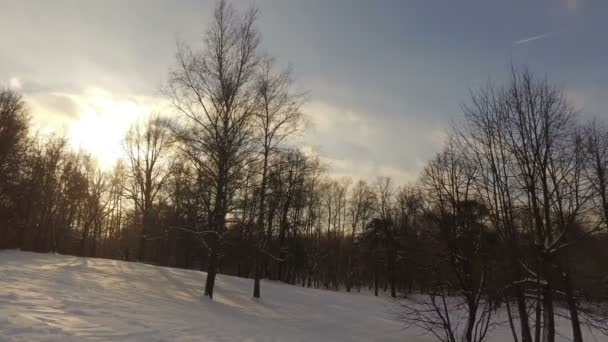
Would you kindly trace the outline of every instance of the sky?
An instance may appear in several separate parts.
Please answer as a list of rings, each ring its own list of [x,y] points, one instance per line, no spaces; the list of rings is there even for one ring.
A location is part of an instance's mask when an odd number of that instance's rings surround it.
[[[261,11],[258,24],[262,37],[262,49],[293,69],[297,89],[310,93],[304,111],[312,124],[301,138],[307,149],[318,151],[334,175],[370,179],[380,175],[393,177],[398,183],[414,180],[425,162],[441,149],[446,130],[462,116],[461,105],[466,102],[469,92],[490,79],[500,83],[506,79],[511,64],[529,66],[532,70],[564,88],[571,102],[587,117],[608,118],[608,2],[604,0],[417,0],[405,1],[377,0],[257,0],[232,2],[236,9],[254,5]],[[107,169],[123,154],[121,140],[131,123],[155,112],[171,115],[172,110],[160,91],[174,62],[177,39],[199,48],[214,6],[211,0],[0,0],[0,84],[19,89],[27,100],[37,128],[43,133],[52,131],[67,135],[73,146],[92,152]]]

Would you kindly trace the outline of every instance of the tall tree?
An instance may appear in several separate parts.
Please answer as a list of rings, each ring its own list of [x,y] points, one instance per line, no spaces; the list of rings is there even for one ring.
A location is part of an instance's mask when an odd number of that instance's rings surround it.
[[[144,121],[134,124],[128,132],[124,142],[128,158],[130,183],[126,190],[128,196],[133,202],[141,217],[141,228],[137,256],[139,261],[144,261],[146,257],[146,244],[152,223],[154,202],[169,176],[169,153],[172,142],[168,121],[158,116],[153,116]]]
[[[570,313],[574,340],[582,341],[578,309],[572,290],[569,263],[571,246],[597,230],[593,223],[582,233],[579,228],[579,220],[587,216],[594,183],[599,190],[602,182],[593,174],[602,174],[602,169],[592,168],[590,182],[588,165],[597,165],[589,162],[589,155],[598,149],[586,147],[577,120],[577,114],[561,90],[544,79],[537,78],[527,69],[517,70],[513,67],[510,83],[499,88],[490,84],[473,94],[470,103],[465,106],[465,124],[458,138],[478,168],[475,183],[478,195],[490,210],[490,221],[502,239],[507,252],[511,281],[504,287],[507,298],[515,296],[519,313],[522,341],[531,341],[526,292],[534,291],[535,303],[535,326],[534,341],[555,341],[555,297],[564,293]],[[526,257],[526,249],[534,255],[533,261]],[[515,336],[514,323],[509,319]]]
[[[598,213],[603,219],[605,225],[608,225],[608,129],[604,123],[596,119],[588,122],[584,129],[584,133],[587,138],[587,145],[589,156],[589,165],[586,169],[593,189],[595,193],[594,197],[596,200],[595,207]]]
[[[258,11],[252,8],[241,16],[225,0],[220,0],[215,9],[212,23],[204,39],[205,50],[196,51],[181,45],[178,50],[176,67],[172,70],[168,87],[168,93],[174,105],[184,116],[186,123],[177,133],[182,143],[184,152],[191,158],[207,183],[212,185],[213,192],[207,206],[209,214],[208,227],[204,232],[204,245],[209,253],[205,294],[212,299],[221,245],[221,239],[226,230],[226,216],[233,209],[234,195],[238,189],[244,163],[248,161],[251,150],[251,120],[256,108],[256,92],[254,87],[258,56],[259,35],[255,24]]]
[[[270,243],[271,231],[264,229],[266,225],[266,199],[269,165],[270,158],[291,134],[296,133],[301,126],[302,116],[300,109],[302,102],[302,95],[294,94],[291,88],[293,82],[289,71],[275,72],[274,62],[271,58],[267,57],[260,62],[254,85],[256,93],[256,104],[253,121],[256,131],[258,148],[262,161],[261,180],[259,192],[259,211],[257,225],[260,236],[255,261],[253,297],[260,298],[261,258],[261,251],[266,250]]]
[[[351,227],[350,236],[350,252],[348,256],[348,260],[346,274],[346,288],[347,292],[350,292],[355,276],[354,268],[355,248],[356,237],[359,232],[363,231],[366,226],[367,228],[368,221],[372,215],[374,207],[374,195],[370,186],[364,181],[364,180],[360,180],[353,186],[348,203],[348,214]]]
[[[429,291],[428,300],[423,304],[431,308],[434,319],[443,323],[428,329],[437,336],[446,336],[441,340],[455,342],[458,335],[462,334],[462,341],[472,342],[485,340],[490,323],[490,318],[493,310],[491,300],[487,295],[488,281],[490,277],[488,273],[488,257],[485,253],[489,248],[486,244],[487,229],[484,224],[486,213],[485,207],[475,199],[474,182],[477,171],[475,164],[471,162],[466,153],[452,143],[448,143],[447,147],[430,162],[424,170],[421,181],[428,195],[428,200],[432,203],[431,210],[428,214],[436,231],[437,241],[444,246],[436,255],[437,264],[432,268],[435,286]],[[466,311],[464,327],[459,328],[461,317],[454,313],[460,306]],[[422,309],[419,313],[409,312],[424,322],[429,313]],[[451,289],[455,290],[453,303],[447,305],[449,293]]]
[[[8,228],[16,224],[15,210],[16,210],[15,204],[21,194],[18,190],[18,186],[20,182],[20,174],[24,165],[23,160],[26,150],[26,142],[28,138],[29,126],[29,115],[25,103],[20,95],[14,91],[9,89],[0,90],[0,224],[3,226],[0,229],[0,239],[5,236],[4,240],[14,246],[16,242],[14,234],[15,229]],[[13,231],[9,233],[9,229]]]
[[[514,299],[518,312],[521,342],[532,342],[526,291],[529,284],[523,281],[526,270],[521,266],[524,261],[523,242],[524,227],[520,224],[518,204],[519,199],[517,173],[509,146],[510,141],[507,128],[509,112],[506,108],[508,104],[505,100],[506,92],[491,83],[487,83],[480,89],[471,93],[471,98],[463,107],[466,123],[457,129],[458,140],[462,148],[466,148],[470,153],[470,159],[477,167],[476,184],[476,193],[489,209],[489,222],[504,244],[508,275],[504,289],[510,325],[514,338],[517,339],[517,332],[511,311],[510,301]]]

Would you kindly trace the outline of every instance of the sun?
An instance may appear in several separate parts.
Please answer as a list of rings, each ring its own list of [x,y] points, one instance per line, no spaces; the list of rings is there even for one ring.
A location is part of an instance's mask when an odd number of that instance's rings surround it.
[[[139,119],[148,115],[149,111],[148,107],[135,99],[117,99],[108,92],[96,88],[87,90],[84,94],[73,99],[80,105],[81,111],[78,120],[74,121],[69,129],[70,141],[75,149],[80,149],[89,153],[97,159],[101,168],[105,170],[111,169],[117,161],[125,156],[123,140],[130,126]]]
[[[34,121],[34,126],[40,134],[56,134],[62,137],[66,137],[72,149],[90,154],[104,171],[111,170],[119,159],[123,159],[126,155],[123,142],[127,132],[133,124],[154,113],[167,114],[172,112],[171,103],[162,97],[113,93],[107,90],[96,87],[85,87],[83,91],[72,93],[58,92],[39,94],[31,94],[27,97],[31,105]]]

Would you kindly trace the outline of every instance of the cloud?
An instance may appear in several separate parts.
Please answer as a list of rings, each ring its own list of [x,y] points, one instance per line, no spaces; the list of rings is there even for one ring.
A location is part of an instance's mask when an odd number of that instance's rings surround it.
[[[441,123],[430,119],[428,115],[409,113],[391,116],[378,112],[371,113],[344,108],[324,102],[314,101],[305,107],[304,111],[311,119],[314,125],[303,137],[302,145],[308,146],[308,150],[317,151],[323,161],[328,165],[330,174],[372,180],[379,175],[390,176],[400,183],[412,181],[430,156],[441,148],[446,134]]]
[[[574,109],[579,111],[584,110],[586,105],[589,101],[589,96],[583,93],[580,93],[576,91],[568,91],[567,93],[567,97],[568,101],[574,108]]]
[[[167,100],[157,97],[133,94],[127,94],[117,95],[105,89],[96,87],[88,87],[79,91],[71,92],[51,92],[41,91],[24,94],[31,112],[34,126],[42,134],[54,133],[68,137],[73,148],[77,150],[83,150],[90,153],[97,158],[102,168],[107,169],[113,166],[117,159],[124,157],[122,141],[129,127],[136,121],[154,112],[169,114]]]
[[[0,88],[7,88],[15,90],[21,90],[22,88],[22,83],[20,79],[16,77],[12,77],[7,80],[4,80],[0,79]]]
[[[22,85],[19,79],[15,77],[14,77],[9,80],[9,87],[13,89],[21,89],[22,87]]]
[[[310,120],[313,126],[310,128],[317,130],[327,130],[331,128],[334,124],[335,115],[333,115],[334,108],[324,103],[320,102],[312,102],[306,104],[303,109],[303,111]]]
[[[396,184],[400,185],[414,182],[417,178],[419,174],[419,169],[415,169],[407,170],[395,165],[389,163],[383,164],[368,160],[359,160],[337,159],[321,156],[321,161],[329,167],[330,174],[335,177],[345,177],[355,179],[362,179],[372,183],[378,176],[388,177],[392,178]]]
[[[71,95],[59,93],[38,93],[26,97],[31,108],[35,115],[41,114],[48,115],[52,115],[58,117],[64,117],[70,119],[77,120],[80,116],[82,109],[79,105],[73,98]]]

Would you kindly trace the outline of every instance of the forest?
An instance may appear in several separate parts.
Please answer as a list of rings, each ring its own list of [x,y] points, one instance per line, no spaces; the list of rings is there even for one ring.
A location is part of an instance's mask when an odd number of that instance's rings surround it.
[[[71,149],[67,136],[38,134],[33,127],[26,96],[9,87],[0,91],[0,248],[125,260],[207,272],[204,295],[213,298],[217,273],[250,278],[253,298],[264,297],[261,279],[314,288],[412,299],[417,305],[402,304],[401,316],[405,324],[424,329],[442,341],[478,341],[482,341],[496,324],[508,324],[514,341],[555,342],[557,317],[568,317],[574,342],[583,342],[582,330],[589,326],[608,334],[608,126],[604,121],[583,116],[560,87],[525,66],[512,66],[507,79],[495,79],[472,89],[462,105],[462,118],[448,127],[443,149],[426,163],[415,182],[400,184],[380,174],[376,179],[355,179],[332,176],[331,166],[297,144],[297,137],[308,128],[307,114],[302,108],[309,94],[296,92],[294,73],[263,52],[255,8],[240,12],[224,1],[218,2],[200,49],[179,43],[162,92],[174,107],[171,113],[155,113],[135,123],[124,138],[124,157],[109,171],[101,168],[93,155]]]

